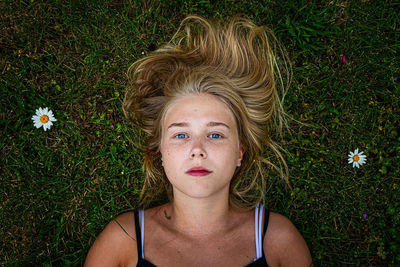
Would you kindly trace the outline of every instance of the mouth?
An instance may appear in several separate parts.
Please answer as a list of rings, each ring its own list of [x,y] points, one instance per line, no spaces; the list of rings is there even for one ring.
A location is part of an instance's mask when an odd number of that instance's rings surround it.
[[[186,172],[186,173],[192,176],[205,176],[213,172],[203,167],[194,167],[190,169]]]

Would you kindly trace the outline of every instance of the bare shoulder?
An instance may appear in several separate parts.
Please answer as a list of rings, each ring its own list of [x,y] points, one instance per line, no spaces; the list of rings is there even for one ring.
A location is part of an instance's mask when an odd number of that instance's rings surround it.
[[[312,261],[309,249],[304,239],[290,220],[281,214],[270,212],[268,227],[264,240],[264,252],[269,266],[312,266]]]
[[[84,265],[88,267],[93,266],[132,266],[137,260],[137,254],[136,237],[134,217],[133,212],[128,212],[120,215],[110,222],[97,238],[89,251]]]

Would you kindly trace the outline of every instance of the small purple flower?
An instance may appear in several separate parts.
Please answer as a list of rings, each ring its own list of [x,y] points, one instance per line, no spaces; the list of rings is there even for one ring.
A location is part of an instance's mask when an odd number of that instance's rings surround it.
[[[347,61],[345,56],[344,55],[340,55],[341,57],[342,62],[345,64],[347,64]]]
[[[112,128],[114,128],[112,124],[111,127]]]
[[[367,218],[367,214],[363,214],[363,217],[366,218]]]
[[[393,80],[396,81],[397,81],[398,78],[397,77],[393,77]]]

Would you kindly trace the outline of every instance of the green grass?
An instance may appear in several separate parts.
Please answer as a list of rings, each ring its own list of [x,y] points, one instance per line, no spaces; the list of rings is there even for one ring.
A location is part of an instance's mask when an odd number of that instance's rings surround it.
[[[0,38],[0,154],[0,266],[35,266],[82,265],[88,250],[98,234],[115,215],[135,207],[142,184],[142,154],[129,140],[139,141],[144,137],[123,118],[121,103],[124,91],[126,70],[135,60],[168,40],[176,29],[179,21],[189,14],[197,14],[209,17],[226,18],[240,13],[249,16],[257,23],[271,27],[287,50],[293,66],[294,78],[286,98],[285,106],[290,116],[311,126],[292,123],[291,133],[282,140],[290,170],[293,194],[277,181],[268,193],[268,202],[271,209],[287,216],[293,221],[308,243],[316,266],[337,265],[400,265],[400,156],[400,56],[400,4],[393,1],[311,1],[300,0],[280,1],[177,1],[147,1],[1,1],[0,6],[0,24],[2,31]],[[34,128],[30,118],[38,107],[48,107],[54,111],[57,121],[49,131]],[[347,162],[347,154],[357,147],[367,155],[367,164],[355,170]],[[341,55],[346,57],[347,63],[343,63]]]

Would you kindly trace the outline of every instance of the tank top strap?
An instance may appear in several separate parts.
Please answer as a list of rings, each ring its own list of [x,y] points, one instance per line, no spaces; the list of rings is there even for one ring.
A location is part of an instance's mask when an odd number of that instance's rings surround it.
[[[254,226],[255,230],[255,236],[256,254],[256,258],[253,260],[256,260],[262,257],[262,234],[261,229],[262,229],[263,209],[263,205],[257,204],[256,208],[255,209],[255,222]]]
[[[140,224],[139,219],[139,212],[140,211],[136,210],[134,212],[135,228],[136,232],[137,250],[138,254],[138,258],[141,258],[142,256],[142,237]]]
[[[263,243],[268,225],[270,212],[269,209],[265,209],[263,204],[258,204],[255,209],[255,230],[256,252],[256,256],[257,256],[255,260],[265,256],[263,247]],[[264,216],[264,226],[263,224],[262,226],[263,218]],[[265,215],[263,216],[263,213],[265,213]]]

